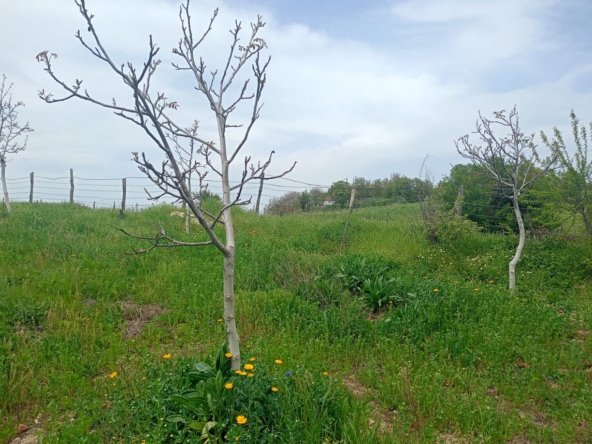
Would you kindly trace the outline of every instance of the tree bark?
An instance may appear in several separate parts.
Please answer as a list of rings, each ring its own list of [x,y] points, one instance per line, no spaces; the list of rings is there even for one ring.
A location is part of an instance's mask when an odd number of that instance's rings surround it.
[[[514,256],[509,264],[509,288],[512,293],[514,292],[516,283],[516,266],[520,259],[525,242],[525,229],[523,220],[519,206],[518,199],[519,195],[516,191],[514,194],[513,201],[514,209],[519,229],[519,243]]]
[[[235,236],[231,208],[232,200],[229,176],[229,163],[227,155],[225,134],[226,120],[219,111],[217,120],[219,132],[223,198],[225,229],[226,238],[225,241],[226,252],[224,255],[224,281],[223,285],[224,299],[224,318],[229,352],[232,354],[231,363],[231,370],[239,370],[241,365],[240,354],[240,340],[237,329],[234,305],[234,281],[235,259]]]
[[[585,208],[586,207],[582,208],[580,212],[582,215],[584,222],[588,235],[591,235],[592,237],[592,223]]]
[[[5,204],[8,212],[11,212],[11,207],[7,188],[5,175],[6,159],[2,156],[0,156],[0,161],[1,179],[4,197]]]

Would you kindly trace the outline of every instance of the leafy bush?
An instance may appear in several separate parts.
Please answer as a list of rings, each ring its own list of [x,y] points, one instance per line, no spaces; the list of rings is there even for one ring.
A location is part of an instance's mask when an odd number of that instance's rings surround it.
[[[304,439],[303,425],[316,430],[314,440],[340,440],[345,430],[344,409],[351,408],[346,394],[328,377],[327,371],[316,377],[303,370],[283,371],[281,360],[276,360],[270,368],[260,364],[253,356],[242,366],[242,370],[230,371],[230,355],[224,345],[219,348],[214,362],[199,362],[195,364],[195,370],[187,375],[194,387],[171,398],[186,409],[179,414],[168,416],[168,421],[197,431],[201,443],[239,442],[246,443],[309,442],[313,440]]]

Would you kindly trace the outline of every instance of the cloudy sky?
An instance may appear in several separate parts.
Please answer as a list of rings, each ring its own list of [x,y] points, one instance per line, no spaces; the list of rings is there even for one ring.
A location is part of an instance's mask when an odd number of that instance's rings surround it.
[[[551,131],[555,125],[569,132],[569,112],[573,108],[583,122],[592,122],[592,3],[588,0],[375,0],[299,0],[192,0],[191,7],[195,28],[203,29],[216,6],[221,10],[201,53],[212,70],[222,62],[230,43],[229,29],[237,18],[247,25],[261,13],[267,24],[260,35],[269,43],[267,53],[272,56],[261,116],[244,151],[255,159],[265,158],[270,150],[276,150],[275,171],[281,171],[295,161],[299,162],[290,178],[319,185],[360,176],[370,179],[387,177],[394,172],[416,177],[427,154],[428,166],[437,181],[453,164],[461,162],[452,141],[473,130],[479,109],[485,115],[517,105],[524,132]],[[78,100],[49,105],[37,98],[37,90],[51,91],[58,97],[63,94],[34,58],[43,49],[59,54],[53,68],[69,85],[79,78],[92,95],[109,101],[114,95],[121,104],[131,97],[112,72],[83,48],[73,36],[78,29],[90,36],[73,0],[0,0],[0,69],[14,84],[13,95],[27,104],[20,114],[21,123],[28,120],[33,129],[26,152],[14,156],[7,170],[8,178],[26,177],[30,172],[49,177],[67,176],[71,167],[79,178],[116,178],[141,175],[130,160],[132,151],[145,151],[155,162],[162,157],[141,130],[104,109]],[[140,64],[146,56],[149,33],[160,47],[162,63],[153,89],[179,102],[178,119],[184,125],[199,119],[204,139],[215,139],[212,113],[187,76],[174,71],[170,64],[176,60],[171,51],[179,39],[178,0],[87,0],[87,6],[95,15],[95,27],[115,61]],[[266,195],[275,195],[283,188],[270,188]],[[277,185],[299,185],[293,182],[278,181]]]

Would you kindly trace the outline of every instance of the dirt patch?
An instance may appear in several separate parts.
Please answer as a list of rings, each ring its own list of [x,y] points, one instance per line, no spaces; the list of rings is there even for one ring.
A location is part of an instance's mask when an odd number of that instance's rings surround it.
[[[474,441],[470,439],[457,434],[448,433],[446,434],[441,434],[438,438],[438,444],[469,444]]]
[[[376,401],[372,400],[367,404],[371,407],[369,426],[373,427],[377,422],[381,422],[377,433],[382,434],[388,433],[392,430],[397,415],[395,411],[386,410],[380,407]],[[374,390],[366,387],[362,384],[352,375],[348,375],[343,378],[343,384],[346,389],[357,398],[365,398],[370,397],[376,394]]]
[[[517,436],[518,437],[515,437],[511,440],[506,442],[508,443],[505,444],[531,444],[531,441],[525,438]]]
[[[151,321],[153,318],[169,311],[168,309],[157,305],[140,305],[128,301],[119,303],[123,313],[122,318],[125,322],[124,330],[126,339],[131,339],[139,337],[143,331],[144,325]]]
[[[29,428],[20,433],[18,437],[11,441],[10,444],[37,444],[42,441],[40,439],[44,432],[43,429],[37,428]]]

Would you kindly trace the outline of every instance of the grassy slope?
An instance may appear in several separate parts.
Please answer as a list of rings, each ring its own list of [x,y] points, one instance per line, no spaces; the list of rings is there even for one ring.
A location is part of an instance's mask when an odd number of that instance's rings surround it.
[[[412,216],[418,210],[411,206],[361,209],[354,214],[348,234],[348,252],[367,255],[397,268],[418,298],[412,303],[370,321],[357,300],[342,294],[339,306],[322,311],[290,290],[313,275],[339,251],[345,214],[328,213],[280,218],[237,213],[237,267],[239,327],[245,349],[264,363],[280,357],[288,368],[304,366],[311,372],[329,371],[332,378],[353,380],[373,402],[367,410],[386,419],[397,417],[388,427],[393,436],[385,442],[435,442],[450,435],[477,442],[506,442],[519,437],[532,442],[589,442],[592,438],[591,339],[587,336],[592,320],[590,244],[569,244],[553,240],[528,243],[519,270],[519,290],[513,297],[503,288],[515,238],[479,235],[460,239],[450,245],[430,246],[421,236],[421,228]],[[159,410],[183,357],[205,356],[224,340],[223,327],[216,321],[221,315],[221,257],[214,248],[161,250],[140,256],[123,255],[138,243],[113,230],[118,225],[134,232],[150,233],[156,220],[183,239],[183,219],[169,216],[170,208],[160,207],[129,215],[121,222],[113,211],[94,211],[78,206],[42,204],[15,204],[13,214],[0,213],[0,394],[0,441],[12,437],[19,422],[30,424],[39,413],[48,435],[45,442],[137,442],[159,433]],[[147,323],[141,336],[132,340],[124,337],[125,316],[120,301],[161,305],[169,310]],[[116,408],[119,401],[128,402],[128,408]],[[170,361],[161,359],[166,352],[174,356]],[[106,376],[117,370],[117,379]]]

